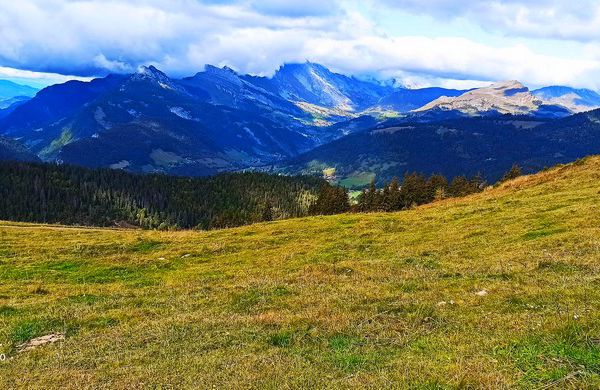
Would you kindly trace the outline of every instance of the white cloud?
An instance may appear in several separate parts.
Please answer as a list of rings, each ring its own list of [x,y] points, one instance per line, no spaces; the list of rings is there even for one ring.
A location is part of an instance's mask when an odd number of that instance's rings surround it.
[[[0,3],[0,62],[7,66],[38,71],[85,75],[132,71],[142,64],[152,63],[174,76],[190,75],[202,69],[205,64],[228,65],[240,71],[266,75],[271,74],[281,63],[308,60],[322,63],[338,71],[356,74],[377,74],[387,77],[397,77],[410,83],[422,85],[436,82],[456,86],[505,79],[518,79],[531,85],[561,84],[600,88],[600,59],[591,43],[584,58],[564,58],[559,55],[540,54],[531,48],[518,43],[497,47],[463,38],[447,37],[391,36],[380,30],[376,22],[357,12],[338,7],[334,2],[309,0],[300,1],[250,0],[201,2],[197,0],[81,0],[22,0]],[[540,8],[516,12],[527,4],[522,1],[477,1],[461,3],[439,0],[424,2],[413,0],[387,0],[387,4],[443,15],[461,17],[498,7],[498,15],[485,17],[497,19],[496,26],[518,23],[522,29],[536,21],[535,15],[545,15],[552,20],[560,1],[544,2]],[[564,16],[573,20],[594,19],[593,12],[587,16],[571,11]],[[589,24],[580,23],[579,30],[593,29]]]
[[[70,80],[90,81],[89,77],[72,76],[60,74],[52,73],[36,72],[0,66],[0,79],[8,79],[38,87],[42,87],[53,84],[59,83],[63,83]]]

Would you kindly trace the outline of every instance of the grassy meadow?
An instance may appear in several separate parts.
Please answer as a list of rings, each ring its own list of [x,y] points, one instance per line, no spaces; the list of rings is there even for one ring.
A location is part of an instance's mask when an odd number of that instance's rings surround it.
[[[600,388],[600,158],[596,157],[516,180],[467,198],[447,200],[401,213],[304,218],[211,232],[170,232],[71,228],[0,222],[0,352],[7,358],[0,362],[0,389],[19,388],[270,388],[408,388],[421,389],[486,388],[590,388]],[[35,337],[64,332],[65,340],[19,353],[19,346]]]

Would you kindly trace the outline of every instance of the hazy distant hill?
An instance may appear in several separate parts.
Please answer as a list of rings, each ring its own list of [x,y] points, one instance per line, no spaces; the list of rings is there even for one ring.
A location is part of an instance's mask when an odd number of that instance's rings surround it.
[[[18,84],[11,81],[5,80],[0,80],[0,101],[5,100],[16,97],[33,97],[39,90],[35,88],[25,85]]]

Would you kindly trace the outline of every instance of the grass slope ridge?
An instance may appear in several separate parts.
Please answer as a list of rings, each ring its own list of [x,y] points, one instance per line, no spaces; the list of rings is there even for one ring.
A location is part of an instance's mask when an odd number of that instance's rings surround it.
[[[555,387],[596,388],[600,385],[600,230],[600,157],[591,157],[573,164],[515,180],[471,197],[446,201],[395,214],[346,215],[290,220],[212,232],[156,232],[80,229],[5,223],[0,226],[0,349],[10,358],[0,364],[0,387],[145,387],[290,388],[404,387],[425,388],[546,388]],[[22,342],[54,332],[65,332],[67,340],[18,354],[15,349]]]

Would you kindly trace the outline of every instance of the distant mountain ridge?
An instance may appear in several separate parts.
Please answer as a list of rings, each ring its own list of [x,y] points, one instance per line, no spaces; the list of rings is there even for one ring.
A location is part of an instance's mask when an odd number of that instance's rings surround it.
[[[23,102],[27,101],[36,94],[39,90],[30,86],[18,84],[8,80],[0,80],[0,118],[7,115],[10,111]]]
[[[92,167],[108,167],[136,172],[200,176],[229,171],[268,167],[310,151],[335,140],[371,129],[391,117],[419,123],[464,119],[477,116],[524,115],[534,118],[558,118],[592,107],[600,101],[592,91],[550,87],[532,92],[516,80],[467,91],[441,88],[406,89],[393,84],[364,80],[336,73],[317,63],[285,64],[271,77],[243,75],[227,67],[220,68],[208,65],[201,73],[181,79],[171,78],[154,66],[142,67],[134,74],[112,75],[87,82],[72,81],[40,90],[31,100],[19,101],[0,112],[0,135],[18,140],[44,161],[75,164]]]
[[[548,103],[563,106],[576,113],[580,112],[589,111],[595,109],[600,108],[600,94],[594,91],[587,89],[579,89],[563,86],[549,86],[532,91],[532,94]]]
[[[16,97],[33,97],[39,90],[35,88],[25,85],[20,84],[7,80],[0,80],[0,100],[5,100]]]
[[[377,106],[388,110],[400,112],[408,112],[418,109],[435,100],[442,97],[455,97],[461,95],[468,91],[433,87],[432,88],[412,89],[399,89],[386,96],[377,102]]]
[[[448,97],[444,96],[433,101],[414,111],[421,112],[436,109],[447,111],[458,111],[468,115],[474,116],[491,112],[501,114],[523,115],[534,114],[541,115],[540,112],[546,111],[550,111],[544,101],[536,96],[526,87],[518,81],[514,81],[499,82],[486,87],[474,89],[457,96]],[[570,112],[565,108],[557,107],[553,110],[556,116],[567,116]]]

